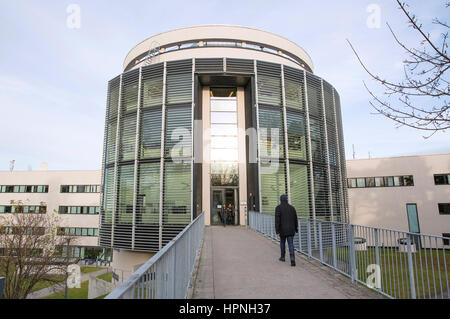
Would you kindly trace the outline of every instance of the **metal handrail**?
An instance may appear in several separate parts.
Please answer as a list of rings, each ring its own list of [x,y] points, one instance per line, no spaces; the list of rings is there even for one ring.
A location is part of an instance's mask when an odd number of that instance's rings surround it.
[[[419,298],[437,298],[446,299],[450,298],[450,273],[449,269],[450,261],[450,238],[440,236],[423,234],[390,229],[336,222],[298,218],[298,232],[294,237],[295,249],[309,258],[314,259],[359,283],[388,298],[414,299]],[[256,212],[249,212],[249,224],[250,228],[274,240],[279,240],[275,233],[275,215]],[[361,237],[364,241],[357,241]]]
[[[187,226],[181,232],[159,251],[138,269],[118,287],[105,297],[105,299],[153,299],[158,298],[163,299],[182,298],[186,298],[190,285],[190,281],[194,269],[196,256],[201,247],[201,243],[203,239],[204,225],[204,213],[202,213]],[[183,246],[178,255],[176,250],[178,246]]]

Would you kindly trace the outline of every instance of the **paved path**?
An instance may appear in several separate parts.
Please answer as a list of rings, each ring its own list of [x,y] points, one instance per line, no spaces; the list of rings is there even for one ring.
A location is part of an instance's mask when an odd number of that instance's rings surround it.
[[[34,292],[27,295],[27,299],[40,299],[56,293],[61,291],[65,289],[65,286],[61,284],[55,284],[57,285],[50,286]],[[85,282],[85,281],[89,280],[90,276],[96,277],[103,274],[107,272],[108,268],[89,273],[82,273],[81,276],[81,282]]]
[[[279,299],[311,299],[328,298],[332,299],[363,298],[378,298],[377,295],[371,293],[368,289],[351,284],[350,280],[317,262],[308,260],[305,256],[296,255],[297,267],[291,267],[287,250],[285,263],[278,261],[280,245],[256,232],[242,227],[230,227],[214,226],[206,227],[203,246],[193,293],[193,299],[225,299],[229,298],[244,299],[258,298]]]

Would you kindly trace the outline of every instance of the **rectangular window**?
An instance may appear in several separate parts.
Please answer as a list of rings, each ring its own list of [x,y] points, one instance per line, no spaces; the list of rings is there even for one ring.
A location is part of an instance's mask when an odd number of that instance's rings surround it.
[[[447,237],[443,239],[443,245],[450,245],[450,233],[444,233],[443,232],[442,237]]]
[[[386,177],[384,177],[385,181],[385,186],[389,187],[393,187],[394,185],[394,177],[390,176]]]
[[[366,187],[365,182],[365,178],[358,178],[357,177],[356,182],[358,188],[362,188]]]
[[[419,221],[418,216],[417,206],[414,202],[414,204],[406,204],[407,209],[407,213],[409,228],[409,232],[414,233],[420,233]]]
[[[414,186],[414,182],[413,177],[412,175],[407,175],[409,176],[403,176],[404,187],[405,186]]]
[[[375,177],[375,187],[383,187],[385,186],[384,182],[384,178],[382,177]]]
[[[394,186],[403,186],[403,177],[401,176],[396,176],[392,178],[394,179]]]
[[[39,188],[39,192],[46,193],[48,192],[48,185],[0,185],[0,192],[5,193],[29,193],[38,192]]]
[[[356,178],[349,178],[348,181],[348,188],[355,188],[357,187],[356,184],[357,186],[356,182]]]
[[[365,181],[366,186],[364,187],[375,187],[375,178],[373,177],[367,177],[365,180]]]
[[[450,183],[450,174],[434,174],[434,177],[435,185],[449,185]]]
[[[441,215],[450,215],[450,203],[438,203],[438,208],[440,216]]]
[[[61,185],[60,188],[60,192],[63,193],[96,193],[100,192],[100,185]]]

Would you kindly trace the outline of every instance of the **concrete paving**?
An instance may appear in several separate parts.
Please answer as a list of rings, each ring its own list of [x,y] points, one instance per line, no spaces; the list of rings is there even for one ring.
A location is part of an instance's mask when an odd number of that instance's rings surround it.
[[[322,299],[377,298],[379,297],[363,287],[351,284],[349,279],[324,266],[319,263],[299,254],[296,255],[296,267],[290,267],[288,251],[286,251],[286,262],[279,262],[279,244],[245,227],[219,226],[205,227],[204,241],[197,272],[192,297],[194,299]]]
[[[27,299],[40,299],[51,295],[61,291],[65,289],[65,285],[61,284],[55,284],[55,285],[47,287],[31,293],[27,295]],[[92,275],[92,277],[96,277],[103,274],[107,272],[107,268],[93,272],[89,273],[82,273],[81,276],[81,282],[84,282],[88,280]]]

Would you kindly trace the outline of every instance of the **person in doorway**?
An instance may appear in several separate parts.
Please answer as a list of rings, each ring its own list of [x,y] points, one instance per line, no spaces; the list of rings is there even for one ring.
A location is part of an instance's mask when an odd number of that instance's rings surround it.
[[[224,228],[225,226],[226,228],[227,218],[227,209],[226,204],[224,205],[222,205],[221,211],[221,215]]]
[[[296,212],[295,208],[288,203],[287,195],[280,195],[280,205],[277,206],[275,210],[275,225],[277,237],[281,238],[280,239],[280,243],[281,257],[278,259],[283,262],[285,261],[285,246],[286,240],[288,243],[289,251],[291,263],[291,266],[295,266],[295,259],[293,239],[294,235],[298,232],[298,221]]]
[[[232,225],[233,225],[234,213],[233,208],[231,202],[228,206],[227,211],[229,224]]]

